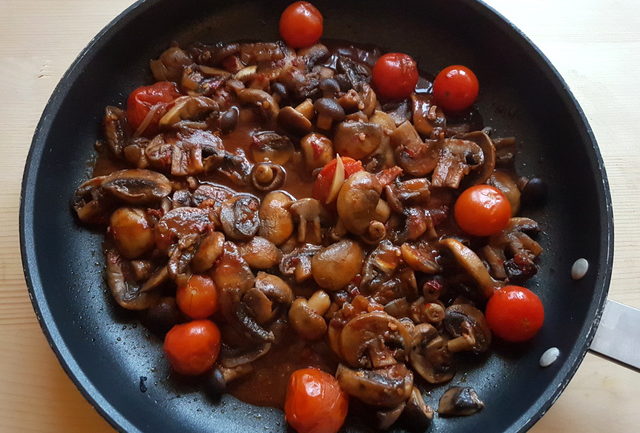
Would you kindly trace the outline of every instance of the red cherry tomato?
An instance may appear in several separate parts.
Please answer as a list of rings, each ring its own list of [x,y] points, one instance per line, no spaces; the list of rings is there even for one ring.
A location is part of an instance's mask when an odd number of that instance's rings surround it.
[[[141,133],[152,134],[156,132],[158,123],[160,119],[166,112],[170,103],[181,95],[173,82],[163,81],[149,86],[143,86],[136,89],[130,93],[127,102],[127,120],[134,132],[140,127],[151,110],[155,107],[155,112],[147,125]]]
[[[319,10],[309,2],[299,1],[291,4],[282,13],[279,24],[280,35],[289,46],[293,48],[302,48],[310,46],[316,43],[322,35],[323,31],[323,17]]]
[[[487,185],[476,185],[465,190],[458,198],[454,207],[454,217],[459,227],[467,233],[477,236],[487,236],[498,233],[506,227],[511,216],[511,207],[508,200],[501,191],[494,187]]]
[[[437,105],[447,112],[460,112],[470,107],[475,101],[478,95],[479,89],[479,83],[477,78],[473,72],[465,66],[457,65],[452,65],[442,70],[436,77],[433,84],[433,91]]]
[[[334,158],[322,168],[316,179],[312,189],[312,197],[325,204],[329,195],[336,170],[337,160]],[[345,180],[354,173],[364,170],[360,161],[347,157],[341,157],[344,166],[345,174]]]
[[[314,368],[307,368],[294,371],[290,377],[286,395],[285,408],[285,417],[288,423],[299,433],[337,433],[344,422],[348,409],[348,399],[346,395],[341,389],[336,378],[329,374]]]
[[[544,307],[538,296],[526,288],[518,286],[505,286],[495,292],[488,302],[485,313],[488,325],[494,334],[503,339],[510,342],[520,342],[532,339],[538,332],[544,323]]]
[[[217,309],[218,294],[216,288],[212,279],[201,275],[192,275],[186,284],[177,288],[176,295],[176,302],[181,311],[193,319],[203,319],[212,315]]]
[[[197,375],[203,373],[211,368],[217,359],[220,349],[220,332],[217,326],[212,322],[208,320],[198,320],[187,323],[176,325],[166,334],[163,347],[166,355],[170,362],[173,369],[181,374],[188,375]]]
[[[374,66],[372,73],[372,81],[374,88],[378,95],[385,99],[402,99],[408,97],[414,90],[419,78],[418,70],[415,60],[407,54],[399,53],[388,53],[383,55],[379,58]]]

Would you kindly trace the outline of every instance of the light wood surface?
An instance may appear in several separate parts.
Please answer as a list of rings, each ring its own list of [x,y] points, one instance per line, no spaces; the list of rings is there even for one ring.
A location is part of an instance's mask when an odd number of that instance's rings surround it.
[[[37,324],[24,283],[19,254],[18,223],[19,190],[23,167],[33,132],[44,106],[58,80],[79,52],[104,25],[131,4],[131,0],[0,0],[0,118],[2,129],[0,146],[0,312],[0,432],[108,432],[113,431],[85,400],[63,372]],[[490,4],[512,21],[540,47],[567,81],[590,121],[605,159],[614,201],[616,236],[614,271],[610,294],[612,299],[640,308],[640,223],[640,197],[637,189],[640,184],[640,95],[637,76],[640,71],[640,2],[634,0],[488,0]],[[532,432],[640,432],[639,396],[640,375],[589,354],[566,391]]]

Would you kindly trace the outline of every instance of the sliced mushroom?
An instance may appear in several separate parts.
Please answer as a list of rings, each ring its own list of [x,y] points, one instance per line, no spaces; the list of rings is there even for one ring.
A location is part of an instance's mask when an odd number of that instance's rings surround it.
[[[474,170],[473,174],[468,177],[465,181],[466,184],[471,185],[486,183],[494,171],[496,160],[496,150],[494,144],[487,134],[481,131],[473,131],[460,136],[461,139],[471,141],[477,144],[482,150],[483,155],[481,168]]]
[[[385,430],[389,428],[399,419],[403,412],[405,408],[405,402],[403,402],[396,407],[389,409],[383,409],[375,411],[376,421],[376,426],[378,429]]]
[[[429,274],[439,273],[442,269],[440,265],[436,261],[434,253],[431,249],[428,244],[424,243],[411,244],[407,243],[403,243],[401,246],[401,252],[404,260],[413,270]]]
[[[260,222],[258,215],[258,210],[260,207],[260,201],[255,197],[248,194],[239,194],[227,200],[222,204],[220,212],[220,220],[224,232],[227,237],[236,240],[248,240],[256,234],[259,228]]]
[[[335,147],[336,152],[343,156],[347,156],[356,159],[362,159],[376,151],[382,142],[383,136],[383,131],[381,126],[375,123],[357,122],[345,122],[339,124],[336,129],[333,142]]]
[[[280,272],[284,275],[293,277],[296,283],[300,283],[307,280],[312,277],[311,258],[322,248],[318,245],[306,244],[304,246],[296,248],[289,253],[283,256],[279,268]]]
[[[332,291],[336,291],[346,286],[361,270],[363,261],[363,251],[359,244],[350,240],[343,240],[322,249],[315,254],[311,261],[311,267],[313,278],[320,287]]]
[[[225,242],[223,248],[223,254],[218,260],[214,269],[211,275],[219,292],[219,302],[222,315],[230,322],[234,321],[233,307],[240,302],[242,295],[254,285],[254,276],[245,260],[241,256],[235,244],[229,242]]]
[[[223,233],[212,231],[205,235],[202,239],[191,262],[191,267],[194,272],[201,273],[211,269],[218,258],[222,255],[224,242],[225,239]]]
[[[280,110],[277,119],[278,126],[283,130],[294,135],[301,136],[309,133],[312,129],[312,123],[304,114],[293,107],[287,106]]]
[[[526,233],[538,233],[539,225],[532,219],[521,217],[515,217],[510,219],[507,225],[503,231],[489,238],[489,244],[483,248],[483,253],[491,267],[491,271],[495,277],[501,279],[508,278],[510,282],[518,284],[527,280],[537,273],[536,258],[544,249]],[[511,257],[507,260],[507,254]]]
[[[388,240],[383,240],[368,256],[363,267],[362,274],[361,288],[376,286],[382,281],[386,281],[397,269],[401,262],[401,252],[399,248],[394,245]]]
[[[414,330],[412,341],[410,356],[411,364],[415,371],[427,381],[432,384],[438,384],[447,382],[451,380],[455,374],[455,371],[452,364],[452,356],[447,347],[447,340],[439,334],[436,328],[429,324],[422,323],[417,325]]]
[[[405,408],[402,414],[402,417],[406,422],[410,426],[417,429],[424,430],[428,428],[432,422],[434,414],[434,412],[432,408],[426,404],[419,389],[414,385],[411,394],[406,403]]]
[[[444,393],[439,402],[438,413],[441,416],[449,417],[456,416],[466,416],[471,415],[479,411],[484,407],[484,403],[479,398],[474,389],[469,387],[460,387],[456,386],[450,388]]]
[[[486,183],[496,188],[502,192],[508,200],[511,206],[511,215],[514,216],[519,212],[520,204],[521,192],[511,174],[503,170],[495,170],[489,178]]]
[[[446,119],[443,111],[437,106],[432,103],[433,96],[428,94],[420,94],[412,93],[411,98],[413,115],[412,119],[417,131],[427,137],[437,138],[440,133],[443,133],[446,127]]]
[[[413,386],[413,373],[403,364],[399,363],[385,368],[370,370],[353,370],[341,364],[338,367],[336,374],[338,380],[341,388],[348,394],[358,399],[367,404],[382,407],[396,407],[407,400],[411,393]]]
[[[453,338],[448,343],[448,348],[450,352],[471,351],[477,353],[486,352],[489,348],[491,343],[492,335],[483,313],[476,308],[468,304],[458,304],[449,306],[445,311],[444,326],[447,331]]]
[[[159,125],[164,127],[174,125],[179,122],[185,120],[195,120],[219,108],[217,103],[208,97],[202,96],[182,96],[175,100],[172,107],[160,118]]]
[[[124,207],[117,210],[111,214],[109,230],[118,250],[125,258],[130,259],[138,258],[150,250],[154,247],[154,233],[153,229],[143,209]]]
[[[169,251],[170,247],[174,244],[179,242],[183,239],[192,238],[211,229],[213,224],[209,218],[209,212],[205,209],[186,207],[180,207],[167,212],[157,223],[155,227],[155,237],[156,247],[165,252]]]
[[[317,118],[316,123],[318,128],[322,130],[329,130],[334,122],[339,122],[343,120],[345,116],[344,110],[341,105],[337,103],[334,99],[328,98],[320,98],[314,102],[314,107],[317,113]]]
[[[484,298],[489,299],[493,294],[495,290],[503,285],[502,282],[494,280],[488,272],[480,258],[470,249],[457,240],[452,238],[445,238],[440,241],[440,245],[447,247],[452,253],[459,265],[465,270],[478,286]]]
[[[280,165],[267,162],[261,162],[253,166],[251,173],[251,183],[258,191],[272,191],[281,188],[284,183],[285,183],[287,175],[286,170]]]
[[[224,366],[218,366],[208,373],[207,373],[203,382],[205,390],[213,397],[217,397],[227,391],[228,384],[236,380],[249,374],[255,370],[250,363],[244,363],[231,368]],[[266,344],[270,347],[270,343]]]
[[[252,344],[247,348],[238,349],[231,351],[221,351],[220,363],[223,367],[230,368],[235,368],[240,366],[247,365],[256,360],[262,357],[268,353],[272,346],[272,344],[268,342],[264,342],[257,344]]]
[[[242,89],[237,92],[238,99],[244,104],[251,104],[258,108],[259,110],[267,120],[275,119],[279,112],[279,106],[270,94],[262,90],[256,89]]]
[[[266,269],[274,267],[280,263],[282,257],[282,253],[271,241],[259,236],[255,236],[247,242],[238,245],[240,253],[252,269]]]
[[[108,286],[116,302],[123,308],[131,310],[144,310],[155,304],[160,297],[159,291],[153,290],[156,287],[147,287],[138,285],[130,275],[129,265],[114,249],[107,249],[105,252],[106,268],[106,277]]]
[[[427,178],[415,178],[404,181],[398,181],[385,187],[385,196],[393,211],[401,213],[404,209],[404,205],[415,205],[426,206],[429,202],[431,195],[430,189],[431,185]]]
[[[312,133],[303,137],[300,142],[300,147],[303,153],[305,163],[307,168],[311,170],[322,167],[332,160],[334,154],[333,147],[331,140],[322,134],[316,133]]]
[[[121,159],[123,155],[123,150],[127,145],[127,138],[128,129],[125,112],[120,108],[112,106],[107,106],[105,109],[105,115],[103,121],[104,134],[109,149],[114,156]]]
[[[246,305],[258,324],[263,325],[273,320],[279,312],[288,307],[293,302],[293,294],[289,285],[280,278],[274,275],[263,272],[258,272],[254,285],[255,287],[247,291],[243,296],[242,302]]]
[[[287,194],[280,191],[274,191],[266,195],[263,200],[259,210],[260,227],[259,231],[259,235],[274,243],[275,245],[279,245],[286,241],[291,235],[294,229],[293,215],[287,210],[294,200]]]
[[[388,366],[405,360],[410,348],[411,338],[405,326],[395,318],[382,311],[374,311],[369,313],[360,314],[348,322],[342,330],[340,337],[340,347],[342,357],[350,366],[366,368],[378,368]]]
[[[458,188],[463,177],[467,175],[470,171],[484,166],[485,159],[482,149],[479,145],[472,141],[460,139],[443,139],[431,145],[431,152],[433,156],[437,161],[432,174],[432,185],[436,187],[440,187],[444,186],[452,188]],[[492,170],[486,175],[488,177]]]
[[[297,333],[305,339],[310,340],[315,340],[324,336],[327,331],[327,324],[323,316],[329,308],[331,301],[326,292],[322,291],[316,291],[308,300],[304,298],[298,298],[293,302],[289,311],[289,323]]]
[[[157,203],[163,198],[169,195],[172,189],[170,181],[163,175],[157,172],[143,169],[126,169],[113,172],[104,178],[100,186],[106,193],[119,200],[129,204],[137,205]]]
[[[290,205],[290,211],[296,218],[298,222],[298,242],[304,242],[320,244],[322,240],[321,227],[321,221],[324,217],[325,213],[324,209],[318,200],[311,198],[305,198],[296,201]],[[312,224],[312,232],[310,237],[307,231],[309,222]]]
[[[80,221],[87,224],[101,224],[108,223],[109,219],[109,212],[111,208],[111,204],[105,195],[104,191],[100,188],[107,176],[99,176],[88,180],[79,186],[76,190],[72,201],[72,205]]]
[[[289,138],[271,131],[260,131],[252,134],[253,141],[251,150],[253,158],[255,162],[270,162],[275,164],[284,165],[290,160],[293,155],[294,149],[293,144]]]
[[[157,81],[172,81],[176,82],[181,79],[183,67],[191,64],[193,61],[188,55],[188,54],[177,46],[172,46],[163,52],[157,60],[150,60],[150,68],[154,76]]]
[[[374,218],[382,190],[382,186],[375,176],[365,171],[360,171],[350,176],[343,184],[338,195],[337,204],[338,215],[347,230],[354,234],[359,235],[365,234],[369,228],[370,224]]]

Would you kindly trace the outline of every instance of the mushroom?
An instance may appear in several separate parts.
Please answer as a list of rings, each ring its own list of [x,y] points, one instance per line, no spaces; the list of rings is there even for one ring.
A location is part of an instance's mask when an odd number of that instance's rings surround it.
[[[338,290],[344,287],[361,271],[363,260],[363,251],[359,244],[350,240],[346,239],[323,248],[314,255],[311,261],[311,269],[313,278],[320,287],[327,290],[334,291]]]
[[[360,235],[365,234],[369,228],[369,226],[375,215],[376,209],[381,196],[382,187],[377,178],[372,174],[365,171],[361,171],[351,175],[343,184],[338,195],[337,202],[337,208],[338,214],[345,228],[353,234]]]
[[[397,406],[393,408],[389,409],[383,409],[375,411],[376,422],[375,424],[377,428],[381,430],[385,430],[389,428],[399,419],[403,412],[406,405],[404,401]]]
[[[307,280],[312,277],[311,259],[321,248],[319,245],[305,244],[304,246],[296,248],[289,253],[283,256],[279,268],[280,272],[284,275],[293,277],[296,283],[300,283]]]
[[[445,312],[444,324],[445,330],[454,338],[448,341],[448,348],[450,352],[471,351],[475,353],[479,353],[487,351],[491,343],[492,335],[485,318],[481,311],[469,304],[456,304],[448,307]]]
[[[171,126],[183,120],[194,120],[212,111],[220,109],[219,108],[218,104],[210,98],[203,96],[181,96],[174,101],[172,106],[160,119],[158,123],[161,127]]]
[[[191,261],[191,268],[196,273],[202,273],[212,268],[217,259],[222,255],[225,238],[223,234],[215,231],[211,231],[202,238],[198,247]]]
[[[405,326],[395,318],[382,311],[374,311],[361,314],[350,320],[343,328],[340,335],[340,349],[342,357],[347,364],[354,367],[371,368],[380,368],[403,361],[407,356],[410,348],[411,338]]]
[[[278,189],[286,182],[286,170],[280,165],[267,162],[262,162],[254,165],[251,171],[251,183],[258,191],[270,191]]]
[[[134,205],[151,204],[157,203],[163,198],[169,195],[172,189],[170,181],[163,175],[157,172],[144,169],[124,169],[112,173],[104,178],[100,184],[100,188],[113,197],[123,202]]]
[[[143,324],[153,332],[160,336],[164,336],[173,326],[184,320],[184,316],[177,306],[176,301],[174,297],[162,297],[147,309],[142,319]]]
[[[246,364],[241,364],[235,367],[229,368],[220,365],[216,367],[210,372],[206,374],[204,381],[204,387],[209,395],[216,397],[226,392],[228,384],[251,373],[254,369],[250,363],[244,363]]]
[[[108,213],[111,208],[111,204],[105,195],[104,191],[100,188],[106,176],[99,176],[88,180],[80,185],[76,190],[72,201],[72,205],[80,221],[87,224],[102,224],[108,222]]]
[[[267,269],[278,265],[280,262],[282,254],[280,250],[271,241],[259,236],[255,236],[247,242],[238,245],[240,254],[246,261],[249,266],[254,269]]]
[[[461,387],[455,386],[448,389],[442,396],[439,401],[438,414],[445,417],[454,416],[466,416],[471,415],[479,411],[484,407],[484,403],[479,398],[474,389],[469,387]]]
[[[455,374],[455,371],[452,364],[452,355],[447,346],[447,339],[439,334],[436,328],[429,324],[423,323],[416,325],[414,331],[411,346],[410,358],[411,364],[415,371],[427,381],[432,384],[438,384],[447,382],[451,380]]]
[[[112,106],[107,106],[105,109],[105,114],[103,122],[104,135],[109,149],[116,158],[122,158],[123,154],[123,150],[127,145],[128,133],[126,115],[122,109]]]
[[[382,110],[390,116],[394,121],[396,125],[400,125],[405,122],[409,121],[411,117],[411,108],[408,99],[402,99],[404,100],[386,103],[382,106]]]
[[[304,298],[297,298],[292,304],[288,314],[289,319],[289,323],[300,336],[307,340],[315,340],[324,336],[327,331],[327,325],[323,316],[329,308],[331,301],[328,294],[321,290],[315,292],[308,300]]]
[[[401,262],[401,252],[399,248],[394,245],[388,240],[383,240],[368,256],[364,264],[362,271],[362,279],[360,287],[364,288],[377,285],[379,282],[388,280],[391,275],[396,271]]]
[[[287,105],[286,107],[282,108],[278,114],[277,121],[278,126],[283,130],[294,135],[301,136],[306,134],[312,131],[313,126],[310,120],[301,112],[295,108]]]
[[[292,302],[293,298],[293,294],[289,285],[280,278],[274,275],[262,271],[257,274],[254,285],[255,287],[248,290],[243,296],[242,301],[246,306],[258,324],[263,325],[273,320],[278,313],[284,308],[288,307]]]
[[[396,181],[395,183],[385,186],[384,191],[386,198],[393,211],[400,213],[404,210],[404,205],[415,205],[424,206],[428,205],[431,196],[430,189],[431,185],[428,179],[424,178],[416,178],[403,181]]]
[[[220,130],[223,134],[227,134],[235,129],[238,123],[239,119],[239,110],[235,105],[227,110],[219,114],[215,119],[216,120],[215,124]]]
[[[334,152],[332,143],[330,139],[323,135],[318,133],[312,133],[303,137],[300,141],[300,148],[301,148],[306,166],[310,170],[320,168],[330,162],[333,157]]]
[[[121,255],[128,259],[133,259],[141,256],[152,249],[155,245],[153,228],[148,219],[144,210],[138,208],[122,207],[113,212],[110,218],[110,222],[109,231],[116,246]]]
[[[184,66],[190,65],[193,61],[188,55],[187,53],[177,46],[172,46],[162,53],[157,60],[150,60],[150,68],[156,81],[172,81],[177,82],[182,77],[182,70]]]
[[[402,414],[402,418],[407,422],[407,424],[417,429],[424,430],[428,428],[433,420],[434,412],[432,408],[426,404],[419,389],[414,385],[410,395],[406,402],[405,408]]]
[[[142,287],[135,282],[131,274],[129,263],[123,260],[121,256],[113,249],[108,249],[105,251],[106,271],[106,277],[108,286],[116,302],[123,308],[131,310],[144,310],[155,304],[158,300],[160,296],[158,291],[154,290],[157,287],[150,285],[143,285]]]
[[[375,406],[392,408],[396,407],[407,400],[410,395],[413,388],[413,374],[403,363],[399,363],[383,368],[370,370],[366,369],[353,370],[341,364],[338,367],[336,375],[341,388],[348,394],[358,399],[367,404]]]
[[[247,159],[242,149],[237,149],[235,154],[225,151],[222,156],[220,163],[217,167],[217,171],[228,179],[234,184],[240,186],[245,186],[249,184],[252,165]]]
[[[452,138],[450,139],[439,140],[431,145],[431,155],[436,164],[433,170],[431,182],[434,187],[443,187],[458,188],[463,177],[467,175],[470,171],[482,166],[483,170],[478,179],[480,179],[485,176],[484,169],[485,156],[481,147],[473,141]],[[492,170],[486,175],[487,179]]]
[[[506,227],[499,233],[490,237],[488,245],[484,247],[482,251],[490,266],[494,276],[499,279],[509,278],[509,282],[518,284],[527,280],[537,273],[536,257],[543,251],[542,247],[525,232],[538,233],[539,225],[532,219],[521,217],[515,217],[510,219]],[[512,257],[507,259],[507,253]]]
[[[365,105],[362,99],[360,94],[354,89],[350,89],[344,93],[338,98],[337,97],[337,102],[341,105],[345,112],[351,113],[363,110]]]
[[[417,244],[403,243],[401,246],[402,257],[409,267],[410,267],[416,271],[429,274],[433,274],[441,272],[442,268],[436,261],[435,255],[428,244],[422,242]]]
[[[169,251],[169,260],[166,266],[170,276],[176,283],[179,286],[185,285],[191,276],[192,274],[190,263],[196,253],[197,247],[197,236],[192,235],[184,237],[177,243],[172,246]]]
[[[474,170],[473,174],[468,177],[465,181],[466,184],[471,185],[486,183],[494,171],[496,160],[496,150],[494,144],[487,134],[481,131],[473,131],[460,136],[461,139],[471,141],[477,144],[482,150],[483,155],[481,168]]]
[[[209,218],[209,212],[205,209],[186,207],[181,207],[169,211],[156,223],[155,230],[155,237],[156,247],[162,251],[167,253],[172,245],[184,239],[191,238],[212,229],[212,222]]]
[[[341,105],[333,99],[329,98],[321,98],[315,101],[314,106],[318,116],[316,122],[317,127],[322,130],[329,130],[334,122],[339,122],[343,120],[345,116],[344,110]]]
[[[439,107],[432,103],[433,96],[428,94],[422,94],[412,93],[411,97],[413,118],[413,123],[417,131],[424,136],[428,137],[437,138],[446,128],[446,118],[443,111]]]
[[[247,240],[254,236],[258,230],[260,222],[257,212],[260,206],[259,200],[254,196],[247,194],[239,194],[223,202],[220,211],[220,221],[224,232],[227,237],[236,240]]]
[[[384,305],[384,311],[388,314],[398,319],[408,317],[410,314],[410,305],[405,296],[393,300]]]
[[[410,305],[411,317],[416,323],[429,323],[435,325],[439,325],[445,318],[445,309],[443,305],[440,301],[434,301],[432,302],[426,301],[424,297],[420,297]]]
[[[320,244],[322,240],[321,226],[320,223],[325,214],[324,209],[318,200],[311,198],[305,198],[296,201],[290,205],[289,210],[296,218],[298,222],[298,234],[297,238],[298,242],[306,242]],[[311,237],[312,241],[307,241],[308,236],[307,231],[308,223],[312,223],[312,230]]]
[[[519,212],[520,204],[521,192],[512,176],[507,171],[501,170],[495,170],[488,179],[486,183],[496,188],[502,192],[508,200],[511,206],[511,215],[514,216]]]
[[[323,98],[334,98],[340,91],[340,86],[338,82],[333,78],[326,78],[321,80],[319,84],[319,88],[322,92]]]
[[[275,164],[284,165],[290,160],[293,155],[294,149],[293,144],[289,138],[276,133],[272,131],[260,131],[252,134],[253,143],[251,149],[253,159],[256,163],[261,162],[270,162]]]
[[[379,124],[358,121],[354,122],[341,122],[336,129],[333,142],[335,147],[336,152],[343,156],[347,156],[356,159],[362,159],[376,151],[382,142],[383,136],[383,129]]]
[[[480,258],[470,249],[457,240],[452,238],[446,238],[439,241],[440,245],[447,247],[451,252],[458,263],[476,283],[480,289],[481,293],[485,299],[489,299],[495,290],[503,285],[502,282],[494,280],[488,272]]]
[[[238,249],[234,243],[228,242],[224,242],[222,255],[218,260],[211,275],[218,290],[219,298],[220,311],[227,321],[233,323],[234,319],[233,308],[236,304],[239,304],[243,294],[248,290],[253,287],[255,278],[248,265],[239,253]]]
[[[239,101],[245,104],[251,104],[257,107],[265,118],[269,120],[275,119],[279,111],[279,106],[270,94],[262,90],[246,88],[238,91],[237,94]]]
[[[257,344],[252,343],[245,347],[237,349],[230,349],[223,347],[220,356],[220,363],[222,367],[229,368],[235,368],[243,365],[247,365],[262,357],[268,353],[272,346],[271,342],[262,342]]]
[[[287,209],[294,200],[287,194],[280,191],[275,191],[267,194],[262,201],[259,211],[260,226],[259,231],[259,235],[274,243],[275,245],[279,245],[286,241],[291,235],[294,229],[293,215]]]

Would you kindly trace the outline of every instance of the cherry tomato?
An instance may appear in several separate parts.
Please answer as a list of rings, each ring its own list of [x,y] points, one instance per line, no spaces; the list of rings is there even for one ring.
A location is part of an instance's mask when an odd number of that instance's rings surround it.
[[[544,307],[538,296],[526,288],[518,286],[505,286],[495,292],[488,302],[485,313],[488,325],[495,335],[509,342],[520,342],[528,340],[534,337],[543,325],[544,319]]]
[[[149,123],[141,133],[152,134],[156,132],[158,123],[160,119],[166,112],[169,106],[180,94],[174,83],[166,81],[162,81],[149,86],[143,86],[136,89],[130,93],[127,102],[127,120],[134,132],[139,128],[152,108],[157,105],[155,113]]]
[[[498,233],[506,227],[511,216],[511,207],[508,200],[501,191],[494,187],[487,185],[476,185],[465,190],[458,198],[455,204],[454,211],[454,215],[456,222],[460,228],[471,235],[480,236],[487,236]]]
[[[197,375],[203,373],[211,368],[217,359],[220,349],[220,332],[217,326],[212,322],[208,320],[196,320],[188,323],[176,325],[166,334],[163,347],[166,355],[170,362],[173,369],[181,374],[188,375]]]
[[[336,170],[337,160],[334,158],[322,168],[316,179],[312,189],[312,196],[325,205],[330,192],[333,180]],[[364,170],[360,161],[347,157],[341,157],[344,166],[345,174],[345,180],[354,173]]]
[[[473,72],[465,66],[457,65],[452,65],[442,70],[436,77],[433,84],[433,91],[437,105],[447,112],[460,112],[470,107],[475,101],[478,95],[479,89],[479,83],[477,78]]]
[[[289,46],[293,48],[302,48],[310,46],[316,43],[322,35],[323,31],[323,17],[319,10],[309,2],[299,1],[291,4],[284,10],[280,18],[279,27],[280,35]]]
[[[336,378],[330,374],[314,368],[306,368],[294,371],[290,377],[285,400],[285,417],[288,423],[299,433],[337,433],[344,422],[348,409],[348,399],[346,395],[341,389]]]
[[[372,73],[372,83],[378,95],[385,99],[402,99],[408,97],[414,90],[419,78],[418,70],[415,60],[407,54],[399,53],[388,53],[383,55],[379,58],[374,66]]]
[[[180,310],[192,319],[203,319],[212,315],[217,309],[218,294],[216,288],[212,279],[201,275],[192,275],[185,285],[178,287],[176,294],[176,301]]]

